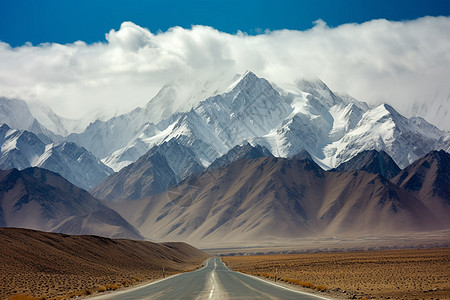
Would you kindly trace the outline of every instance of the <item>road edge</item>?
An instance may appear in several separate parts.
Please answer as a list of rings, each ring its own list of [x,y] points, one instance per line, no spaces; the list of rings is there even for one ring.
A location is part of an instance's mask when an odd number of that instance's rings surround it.
[[[157,283],[176,277],[184,274],[193,273],[204,269],[207,265],[209,260],[215,258],[213,257],[208,257],[202,264],[202,268],[187,272],[184,272],[172,275],[165,278],[160,279],[147,283],[137,286],[133,286],[129,287],[116,291],[111,291],[92,295],[84,298],[85,299],[101,299],[102,297],[106,297],[112,295],[112,294],[117,295],[119,295],[123,293],[128,292],[131,290],[138,290]]]

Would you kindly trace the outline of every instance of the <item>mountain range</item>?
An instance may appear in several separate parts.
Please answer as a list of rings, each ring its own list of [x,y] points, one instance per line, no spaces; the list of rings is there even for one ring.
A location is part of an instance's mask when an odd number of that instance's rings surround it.
[[[319,164],[326,169],[334,168],[364,150],[383,150],[390,155],[397,164],[403,168],[432,150],[450,150],[450,133],[440,130],[419,117],[409,118],[404,117],[391,106],[384,104],[372,107],[351,97],[335,94],[322,81],[297,81],[288,89],[282,89],[248,71],[243,75],[223,93],[204,99],[187,111],[164,113],[165,118],[148,118],[152,100],[145,109],[137,109],[129,113],[111,119],[105,122],[97,121],[89,125],[84,132],[71,134],[66,139],[84,147],[101,159],[104,163],[117,171],[135,161],[153,147],[172,140],[194,151],[197,160],[205,167],[234,147],[247,141],[254,145],[264,146],[276,157],[290,157],[304,150],[308,151]],[[171,95],[168,91],[159,93],[156,100],[162,104],[165,96],[170,103]]]
[[[295,238],[325,236],[378,236],[447,229],[450,225],[448,214],[450,207],[449,181],[450,155],[443,151],[432,151],[389,180],[379,172],[374,174],[361,170],[325,171],[311,159],[289,159],[272,157],[240,158],[222,167],[204,172],[165,192],[139,200],[107,203],[118,211],[146,237],[158,240],[180,240],[200,245],[211,245],[224,243],[271,242]],[[420,184],[407,183],[416,178],[421,177]],[[379,162],[378,155],[372,155],[372,163]]]
[[[91,191],[92,195],[101,199],[113,201],[120,200],[129,200],[140,199],[149,195],[162,192],[184,179],[198,173],[202,172],[204,169],[200,163],[196,160],[195,155],[189,148],[181,145],[174,141],[169,141],[153,148],[135,162],[122,169],[118,172],[110,176]]]
[[[248,71],[241,76],[225,79],[172,83],[167,84],[146,106],[104,121],[99,119],[93,122],[83,131],[71,129],[74,125],[63,118],[59,118],[49,109],[42,109],[38,117],[54,129],[62,127],[58,132],[65,137],[53,134],[48,130],[32,130],[32,124],[39,124],[38,128],[44,128],[31,114],[23,101],[2,98],[0,121],[15,129],[25,129],[39,136],[46,132],[49,137],[43,143],[65,141],[72,142],[86,149],[116,172],[136,161],[155,146],[171,141],[190,149],[195,154],[195,160],[205,167],[237,145],[247,142],[267,148],[276,157],[292,157],[305,149],[324,170],[334,168],[365,150],[384,150],[401,169],[432,150],[450,151],[450,133],[441,130],[419,117],[407,118],[398,113],[394,108],[386,104],[370,106],[349,96],[334,93],[321,80],[300,80],[282,88]]]
[[[71,142],[51,143],[47,144],[32,132],[25,130],[11,129],[7,124],[0,124],[0,169],[4,170],[9,169],[16,168],[21,170],[30,167],[41,167],[58,173],[74,184],[82,188],[87,189],[93,188],[114,172],[114,171],[105,165],[87,150]]]
[[[372,106],[346,95],[334,93],[321,80],[303,80],[281,87],[249,72],[228,80],[167,84],[146,106],[107,120],[97,119],[83,130],[72,122],[59,117],[49,109],[42,110],[37,121],[24,101],[0,98],[0,167],[2,171],[0,197],[2,208],[0,219],[2,226],[16,226],[75,234],[89,232],[109,236],[134,236],[160,240],[177,239],[198,244],[225,241],[240,242],[285,239],[300,237],[346,235],[351,236],[440,230],[448,228],[450,173],[449,169],[450,133],[439,129],[422,118],[406,118],[387,104]],[[46,128],[43,123],[51,127],[57,134]]]
[[[118,172],[110,176],[96,187],[89,192],[97,198],[110,201],[133,200],[144,198],[148,196],[166,191],[170,188],[181,183],[184,180],[192,176],[197,175],[206,170],[196,158],[195,154],[188,148],[172,140],[152,148],[135,162],[122,169]],[[233,147],[227,154],[217,158],[207,169],[212,170],[228,164],[239,158],[255,158],[267,156],[273,156],[267,148],[258,145],[254,147],[247,143]]]
[[[57,174],[40,168],[28,168],[22,171],[15,169],[0,172],[0,226],[28,228],[73,234],[93,234],[116,237],[141,238],[141,234],[147,239],[164,241],[171,240],[183,241],[202,246],[257,243],[276,243],[301,238],[339,236],[344,237],[377,236],[444,230],[449,228],[450,198],[450,155],[444,151],[432,151],[395,175],[387,171],[386,162],[393,162],[386,153],[374,151],[361,152],[341,170],[323,170],[305,151],[290,159],[274,157],[262,147],[246,144],[236,147],[212,164],[211,168],[203,169],[172,185],[143,186],[142,181],[162,183],[161,165],[170,175],[175,176],[165,158],[155,148],[152,156],[138,161],[115,175],[121,175],[115,184],[126,189],[115,191],[114,197],[102,203],[85,191],[76,187]],[[128,197],[130,191],[151,191],[149,198]],[[150,171],[152,180],[145,177]],[[129,168],[127,175],[120,174]],[[395,163],[390,167],[395,170]]]

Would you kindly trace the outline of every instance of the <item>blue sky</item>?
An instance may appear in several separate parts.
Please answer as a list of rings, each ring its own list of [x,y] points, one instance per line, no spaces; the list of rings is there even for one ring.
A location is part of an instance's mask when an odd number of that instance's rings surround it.
[[[314,20],[323,19],[331,28],[346,23],[360,23],[375,19],[383,18],[394,21],[410,20],[425,16],[448,16],[450,12],[450,0],[348,0],[344,1],[328,0],[280,0],[276,1],[232,0],[189,0],[177,1],[173,0],[155,1],[134,0],[130,1],[80,0],[57,0],[53,1],[21,0],[1,0],[0,5],[0,40],[14,47],[22,45],[26,42],[37,44],[46,42],[69,43],[80,40],[90,43],[105,40],[105,34],[111,29],[119,30],[122,21],[131,21],[154,32],[165,31],[173,25],[191,29],[191,25],[207,25],[228,33],[235,33],[240,30],[249,34],[256,34],[263,30],[291,29],[302,30],[312,28]]]

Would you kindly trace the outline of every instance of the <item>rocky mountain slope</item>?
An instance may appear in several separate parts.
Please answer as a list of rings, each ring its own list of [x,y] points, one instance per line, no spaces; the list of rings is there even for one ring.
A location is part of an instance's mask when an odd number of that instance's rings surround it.
[[[204,169],[196,159],[194,154],[190,149],[171,140],[153,148],[135,162],[122,169],[117,173],[110,176],[89,192],[99,199],[112,201],[141,199],[150,195],[163,192],[190,176],[201,173]]]
[[[247,142],[242,145],[238,145],[229,150],[226,154],[218,158],[212,162],[208,168],[209,170],[213,170],[227,165],[230,163],[240,159],[254,159],[262,157],[273,157],[273,156],[268,149],[262,146],[258,145],[253,146]]]
[[[195,155],[190,149],[171,140],[170,142],[166,142],[159,146],[155,146],[138,160],[112,175],[96,187],[90,191],[92,195],[100,199],[109,201],[132,200],[140,199],[148,196],[166,191],[174,186],[181,184],[183,180],[187,179],[192,176],[200,174],[205,170],[200,163],[195,159]],[[262,157],[274,157],[267,148],[257,145],[253,147],[248,142],[234,147],[223,156],[218,158],[209,166],[208,170],[213,170],[225,166],[234,161],[244,158],[250,159]]]
[[[366,150],[359,153],[354,157],[347,161],[341,164],[336,168],[332,169],[332,171],[343,172],[341,171],[358,170],[362,170],[374,174],[379,174],[388,179],[395,177],[401,170],[388,154],[382,150],[383,151],[370,150]]]
[[[12,129],[7,125],[3,123],[0,127],[0,169],[4,170],[14,168],[21,170],[30,167],[41,167],[58,173],[74,184],[85,189],[89,189],[97,185],[108,176],[114,171],[105,165],[89,152],[85,149],[70,142],[63,142],[59,144],[46,144],[37,136],[33,133],[25,130]]]
[[[428,209],[443,223],[450,227],[450,221],[449,217],[450,213],[450,154],[442,150],[440,151],[432,151],[422,158],[419,159],[403,170],[391,180],[404,189],[409,191],[418,198],[421,199]]]
[[[138,231],[116,212],[105,206],[98,200],[85,191],[72,184],[56,173],[40,168],[28,168],[21,171],[14,169],[4,171],[0,169],[0,224],[4,227],[18,227],[53,232],[60,232],[70,234],[91,234],[109,237],[138,239],[142,238]]]
[[[241,159],[215,170],[208,170],[201,175],[192,178],[167,192],[139,200],[110,204],[117,210],[146,237],[165,240],[170,239],[188,241],[197,245],[211,245],[225,243],[265,242],[269,240],[274,242],[294,238],[318,236],[357,236],[393,234],[443,229],[447,226],[437,219],[435,213],[418,196],[396,185],[379,174],[371,174],[364,171],[329,172],[322,169],[310,159],[289,159],[268,157],[253,159]]]

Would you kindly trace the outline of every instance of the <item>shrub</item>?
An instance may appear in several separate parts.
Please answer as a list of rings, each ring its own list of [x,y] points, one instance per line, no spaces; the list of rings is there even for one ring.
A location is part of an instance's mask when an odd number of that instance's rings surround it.
[[[32,297],[34,296],[22,295],[14,295],[10,297],[9,300],[38,300],[41,298]]]
[[[327,288],[325,286],[321,285],[317,285],[316,288],[317,291],[322,291],[320,292],[326,291]]]
[[[120,287],[116,284],[106,284],[105,286],[106,290],[110,291],[111,290],[115,290],[119,288]]]
[[[97,289],[98,292],[105,292],[107,290],[105,286],[99,286]]]

